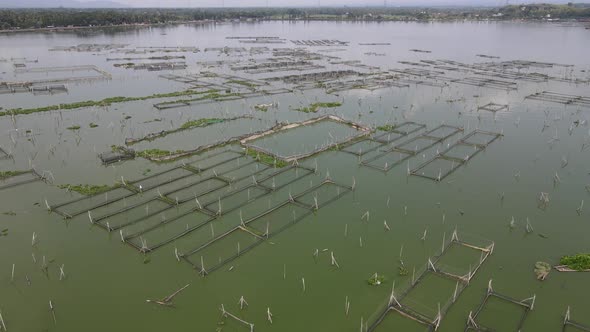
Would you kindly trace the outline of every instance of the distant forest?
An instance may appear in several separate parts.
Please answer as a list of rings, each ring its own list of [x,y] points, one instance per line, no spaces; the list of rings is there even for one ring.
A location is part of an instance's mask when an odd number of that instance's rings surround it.
[[[237,8],[197,9],[186,8],[170,9],[69,9],[65,8],[47,9],[10,9],[0,10],[0,30],[33,29],[43,28],[105,26],[114,26],[130,24],[157,24],[212,20],[218,21],[233,20],[328,20],[351,21],[359,20],[368,21],[419,21],[442,20],[536,20],[573,19],[590,20],[590,4],[571,4],[565,5],[536,4],[532,5],[514,5],[497,8],[474,7],[454,8],[383,7],[317,8]]]

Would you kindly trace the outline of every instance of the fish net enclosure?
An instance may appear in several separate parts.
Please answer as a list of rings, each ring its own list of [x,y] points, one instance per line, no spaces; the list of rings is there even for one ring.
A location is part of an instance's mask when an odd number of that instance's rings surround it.
[[[497,133],[479,130],[475,130],[468,134],[460,140],[461,143],[470,145],[474,145],[480,148],[484,148],[499,138],[503,136],[501,133]]]
[[[445,140],[461,132],[463,132],[463,128],[454,126],[446,125],[441,125],[429,131],[422,135],[424,137],[432,138],[440,141]]]
[[[410,138],[387,149],[377,149],[362,156],[361,165],[385,172],[419,154],[439,144],[463,130],[462,128],[448,125],[440,125],[434,129]],[[424,128],[422,125],[414,123],[403,124],[406,129],[402,128],[398,131],[410,134],[416,132]]]
[[[483,110],[495,113],[498,112],[504,111],[508,111],[509,107],[507,104],[499,104],[491,102],[487,104],[479,107],[478,106],[478,110]]]
[[[271,156],[278,160],[289,162],[304,159],[322,152],[326,151],[331,148],[343,145],[369,135],[371,131],[370,128],[354,123],[332,115],[328,115],[319,117],[296,123],[282,123],[266,131],[249,136],[239,141],[243,146],[256,152]],[[323,137],[318,139],[316,132],[321,132]]]
[[[88,211],[88,216],[93,223],[103,227],[110,231],[117,230],[127,225],[147,217],[154,213],[160,212],[169,208],[171,204],[158,198],[150,198],[150,196],[138,194],[139,195],[133,195]]]
[[[212,199],[203,203],[204,210],[215,215],[222,215],[231,212],[248,204],[257,198],[269,194],[270,190],[255,185],[251,185],[244,188],[219,197],[216,199]]]
[[[2,174],[2,177],[0,177],[0,190],[2,190],[42,180],[46,181],[46,178],[33,169],[27,171],[7,172],[7,174]]]
[[[257,234],[261,234],[267,238],[275,235],[295,224],[307,216],[313,213],[308,207],[302,207],[291,202],[284,202],[284,203],[272,209],[265,211],[259,215],[255,216],[249,220],[245,222],[246,226],[251,229],[255,230]]]
[[[494,242],[475,236],[467,234],[458,235],[456,229],[448,240],[444,236],[441,248],[437,255],[431,257],[423,267],[413,270],[411,280],[396,291],[395,286],[385,307],[378,312],[377,316],[367,330],[372,331],[383,331],[382,323],[390,320],[389,316],[398,314],[410,321],[414,322],[414,326],[424,325],[430,331],[437,330],[444,316],[460,295],[467,287],[474,276],[481,266],[493,252]],[[474,253],[455,250],[456,248],[474,250]]]
[[[567,94],[549,91],[542,91],[544,92],[534,93],[524,98],[530,100],[534,100],[544,102],[549,102],[562,104],[566,105],[570,105],[586,107],[590,107],[590,97]]]
[[[245,227],[241,226],[240,227],[222,235],[222,237],[205,244],[201,247],[182,255],[183,260],[194,266],[195,269],[204,275],[208,274],[218,269],[227,263],[237,258],[250,250],[263,241],[263,237]]]
[[[497,292],[493,289],[492,280],[490,280],[484,297],[478,308],[474,311],[470,311],[467,320],[465,331],[478,331],[482,332],[493,331],[521,331],[528,315],[534,308],[536,297],[535,295],[525,299],[520,300]]]
[[[310,209],[319,209],[338,199],[352,190],[352,188],[334,182],[330,180],[326,180],[315,187],[307,189],[307,190],[293,197],[295,202]]]
[[[306,167],[295,165],[291,165],[266,176],[258,177],[255,182],[260,186],[273,191],[280,189],[286,186],[307,176],[314,174],[315,170]]]
[[[135,153],[133,150],[129,149],[121,150],[120,149],[116,151],[110,151],[99,154],[99,158],[102,162],[103,164],[107,165],[119,162],[126,160],[134,159],[135,157]]]
[[[436,157],[421,164],[415,168],[411,170],[410,174],[412,175],[421,177],[436,181],[441,181],[454,172],[457,168],[463,164],[463,160],[457,160],[449,158]]]
[[[321,208],[353,190],[349,187],[337,184],[330,180],[325,180],[324,182],[284,199],[270,200],[264,195],[246,203],[244,211],[248,211],[244,215],[241,210],[237,213],[237,209],[210,222],[208,227],[201,227],[186,237],[174,243],[181,252],[180,257],[189,263],[202,275],[206,275],[220,268],[271,237],[285,230],[313,213],[313,211]],[[326,186],[330,186],[332,190],[328,190]]]
[[[468,77],[457,80],[453,82],[462,84],[488,88],[504,90],[510,91],[513,90],[517,90],[517,83],[509,81],[488,78],[474,77]]]
[[[205,227],[207,232],[209,232],[207,225],[214,220],[214,216],[201,212],[198,207],[194,202],[188,202],[180,205],[152,215],[122,229],[122,235],[124,242],[130,245],[141,252],[147,252],[155,250],[184,236]]]
[[[387,171],[413,157],[413,154],[408,153],[399,151],[395,151],[391,151],[383,152],[379,151],[375,156],[368,155],[366,159],[361,162],[361,165],[369,167],[374,169],[383,171]]]
[[[441,158],[449,159],[455,161],[459,163],[463,163],[465,161],[469,160],[482,150],[481,148],[474,144],[468,144],[459,142],[452,145],[440,154]]]
[[[356,141],[351,144],[344,147],[339,150],[345,152],[359,156],[362,156],[369,152],[373,151],[386,145],[376,140],[370,139],[365,139]]]
[[[568,306],[567,310],[566,310],[563,322],[562,332],[582,332],[580,331],[590,332],[590,325],[582,323],[571,318],[571,310],[569,306]],[[588,321],[587,318],[586,321]]]
[[[50,206],[51,211],[59,214],[65,218],[71,218],[86,213],[91,210],[97,208],[133,195],[135,194],[135,192],[125,187],[119,187],[99,194],[90,196],[86,196],[63,203],[54,204]]]
[[[483,131],[479,130],[475,130],[465,136],[442,152],[411,170],[411,174],[417,176],[436,181],[441,181],[467,162],[477,154],[482,151],[490,144],[502,136],[502,134]]]

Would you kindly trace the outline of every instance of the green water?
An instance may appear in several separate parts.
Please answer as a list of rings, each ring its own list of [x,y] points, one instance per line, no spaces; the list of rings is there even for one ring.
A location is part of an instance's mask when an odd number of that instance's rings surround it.
[[[270,231],[274,236],[203,278],[191,264],[175,259],[175,249],[186,254],[213,239],[208,225],[146,255],[121,242],[119,231],[109,233],[90,223],[86,212],[68,220],[46,210],[45,201],[53,205],[80,197],[40,181],[0,190],[0,213],[0,228],[9,232],[0,238],[0,309],[8,331],[165,331],[248,331],[247,327],[227,318],[222,320],[219,306],[255,325],[255,331],[358,331],[361,321],[375,322],[388,300],[394,280],[399,293],[410,283],[412,269],[420,270],[457,228],[460,238],[479,243],[495,242],[494,250],[441,321],[440,331],[463,331],[468,313],[480,305],[490,278],[497,292],[522,300],[536,294],[535,309],[528,314],[522,331],[559,331],[567,305],[572,307],[572,319],[589,325],[588,274],[551,272],[546,281],[537,281],[532,269],[539,259],[556,265],[562,255],[588,251],[588,207],[579,216],[576,210],[584,199],[590,205],[589,149],[582,148],[589,141],[589,108],[526,100],[524,96],[545,90],[589,96],[588,85],[553,81],[540,83],[518,81],[518,91],[507,91],[453,83],[444,88],[413,84],[409,87],[341,92],[336,96],[316,90],[206,104],[158,111],[151,104],[178,98],[157,99],[84,109],[0,118],[0,146],[14,157],[0,161],[0,169],[50,171],[53,184],[113,184],[122,178],[129,182],[185,164],[205,169],[202,178],[219,174],[238,179],[231,185],[208,193],[218,182],[182,191],[176,190],[192,181],[190,176],[159,188],[169,199],[188,199],[178,210],[198,207],[192,197],[207,191],[198,201],[216,213],[221,195],[252,186],[252,172],[263,171],[255,178],[267,187],[286,185],[265,196],[244,192],[224,198],[220,205],[228,211],[214,221],[214,236],[233,229],[256,215],[323,181],[328,174],[336,183],[349,186],[355,183],[355,190],[286,228],[293,212],[304,214],[300,207],[279,209],[274,215],[247,224],[258,232]],[[572,64],[574,68],[531,69],[560,77],[589,78],[588,48],[590,36],[584,28],[532,23],[324,23],[319,22],[184,26],[86,34],[62,33],[0,35],[0,58],[23,57],[40,60],[27,67],[94,65],[113,74],[112,80],[68,84],[68,94],[37,96],[28,93],[0,95],[0,108],[35,107],[117,96],[141,96],[187,89],[189,85],[158,77],[168,72],[133,71],[113,67],[106,57],[137,56],[105,53],[49,52],[48,48],[86,43],[127,43],[129,48],[144,46],[251,47],[224,37],[242,35],[274,35],[290,39],[339,39],[351,42],[345,51],[325,53],[387,69],[410,68],[396,62],[447,59],[471,64],[486,61],[475,54],[499,55],[502,61],[520,59]],[[359,164],[358,156],[340,151],[328,151],[300,163],[317,174],[291,173],[269,177],[264,165],[236,171],[237,160],[218,165],[228,157],[198,156],[168,164],[155,164],[139,158],[105,168],[96,155],[124,142],[125,138],[176,128],[191,119],[251,114],[255,117],[181,132],[132,148],[187,149],[270,127],[281,121],[295,122],[330,113],[372,127],[406,120],[426,124],[429,130],[443,123],[464,128],[463,132],[383,173]],[[406,173],[475,128],[504,134],[440,183]],[[311,126],[299,134],[295,130],[269,138],[267,147],[288,153],[299,153],[331,141],[349,133]],[[429,277],[423,288],[413,290],[406,298],[429,313],[448,300],[456,283]],[[271,55],[240,56],[203,52],[186,54],[189,69],[172,74],[196,73],[206,70],[259,79],[298,72],[248,75],[227,67],[213,68],[198,65],[197,61],[262,59]],[[200,256],[214,263],[251,244],[252,236],[239,233],[192,257],[200,265]],[[502,321],[497,330],[510,331],[519,312],[503,304],[492,303],[481,316],[482,322]],[[148,246],[208,219],[200,215],[145,234]],[[377,331],[422,331],[422,326],[391,313]],[[45,74],[18,76],[9,61],[0,63],[0,82],[53,77]],[[458,250],[440,262],[463,270],[479,255]],[[308,115],[291,109],[329,100],[343,101],[343,106]],[[190,286],[174,299],[174,309],[144,302],[148,299],[161,299],[190,282]],[[476,109],[489,102],[509,104],[511,109],[496,114]],[[160,196],[145,179],[146,190],[139,199],[140,204]],[[144,213],[145,206],[116,217],[122,224]],[[387,279],[381,286],[368,286],[367,279],[377,272]],[[540,192],[547,192],[551,199],[545,211],[537,207]],[[125,235],[146,231],[147,223],[124,227]],[[278,102],[280,106],[264,112],[253,111],[256,104]],[[317,190],[318,201],[336,194],[333,187]],[[319,60],[329,70],[356,69]],[[409,275],[399,276],[399,259],[401,254]],[[389,42],[392,46],[357,46],[362,42]],[[238,302],[242,295],[250,305],[241,311]],[[312,205],[314,194],[302,196],[301,201]],[[408,52],[413,48],[432,50],[430,54]],[[166,203],[159,201],[148,209],[166,208]],[[169,173],[153,183],[174,180]],[[385,57],[367,56],[366,52],[387,53]],[[273,323],[267,322],[267,307],[273,313]],[[527,218],[535,231],[525,232]],[[350,301],[349,314],[345,315],[345,299]],[[332,251],[340,267],[331,265]],[[62,264],[67,277],[59,281]],[[179,211],[166,210],[167,219]],[[80,124],[79,132],[65,129]],[[254,161],[243,157],[239,165]],[[508,227],[513,216],[517,227]],[[293,47],[290,43],[271,47]]]

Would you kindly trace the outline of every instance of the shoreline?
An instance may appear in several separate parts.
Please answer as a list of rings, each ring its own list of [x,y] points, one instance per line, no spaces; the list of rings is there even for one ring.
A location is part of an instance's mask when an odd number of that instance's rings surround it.
[[[142,23],[115,25],[79,26],[63,27],[56,27],[34,28],[0,30],[0,34],[4,34],[34,32],[62,32],[82,30],[128,28],[132,28],[153,27],[171,25],[182,25],[201,24],[242,23],[281,22],[353,22],[357,23],[361,22],[366,23],[370,22],[377,23],[399,22],[412,23],[455,23],[459,22],[468,23],[489,23],[508,22],[531,23],[546,23],[550,24],[569,23],[573,23],[580,24],[580,27],[588,29],[589,20],[585,19],[569,19],[548,21],[540,19],[529,19],[525,20],[521,19],[508,20],[496,19],[433,19],[429,20],[407,19],[384,19],[380,20],[370,19],[348,19],[336,18],[332,19],[323,17],[323,18],[290,19],[274,18],[243,20],[236,21],[230,20],[210,20],[188,21],[174,21],[163,23]]]

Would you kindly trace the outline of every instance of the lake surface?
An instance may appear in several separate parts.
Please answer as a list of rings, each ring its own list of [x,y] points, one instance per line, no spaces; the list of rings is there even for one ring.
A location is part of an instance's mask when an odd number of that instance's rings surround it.
[[[560,331],[568,305],[574,320],[590,326],[589,274],[552,271],[545,281],[537,281],[533,269],[537,260],[557,265],[561,256],[588,251],[590,189],[590,104],[538,101],[524,97],[546,91],[590,98],[590,33],[582,27],[531,23],[395,23],[271,22],[177,26],[54,33],[0,34],[0,82],[35,82],[37,88],[66,85],[67,93],[9,92],[0,94],[1,110],[25,109],[115,97],[142,97],[191,89],[201,92],[190,96],[153,98],[100,106],[0,117],[0,148],[10,156],[0,160],[1,171],[34,170],[47,179],[0,189],[0,230],[8,229],[6,236],[0,236],[0,312],[9,331],[164,331],[248,331],[250,327],[222,314],[220,307],[255,326],[255,331],[358,331],[361,324],[375,324],[389,301],[393,283],[402,305],[434,318],[440,306],[446,310],[438,331],[463,331],[469,312],[478,310],[491,278],[495,292],[520,300],[535,296],[535,304],[523,323],[522,331]],[[192,119],[250,117],[184,130],[129,146],[134,149],[188,150],[270,128],[281,122],[297,122],[329,114],[375,129],[374,139],[349,148],[336,147],[281,170],[256,162],[237,142],[170,163],[153,163],[141,157],[104,167],[97,155],[125,144],[125,140],[176,129]],[[323,123],[268,136],[256,142],[287,156],[343,140],[355,131],[341,124]],[[431,258],[438,269],[458,276],[471,275],[483,254],[451,246],[439,261],[435,257],[456,231],[460,241],[493,249],[456,300],[449,303],[459,282],[428,271],[413,289],[412,274],[418,276]],[[514,331],[522,307],[492,300],[481,313],[480,323],[500,331]],[[112,185],[121,180],[136,190],[122,189],[62,207],[75,217],[68,219],[48,209],[82,196],[57,187],[66,184]],[[483,149],[486,138],[476,137],[480,151],[459,167],[475,145],[461,146],[420,171],[433,179],[408,174],[476,129],[502,135]],[[427,327],[391,311],[374,331],[423,331]],[[113,65],[131,63],[185,62],[185,70],[135,70]],[[285,83],[283,76],[329,71],[355,71],[327,81],[316,78]],[[375,128],[410,121],[427,126],[408,133],[402,128],[387,135]],[[282,44],[245,43],[228,37],[271,36],[286,39]],[[290,40],[341,40],[349,46],[295,46]],[[125,44],[119,48],[86,50],[51,50],[83,44]],[[295,110],[319,102],[340,102],[343,106],[306,113]],[[174,308],[145,302],[165,298],[186,284],[191,285],[173,299]],[[212,89],[232,100],[198,99]],[[491,102],[509,106],[496,112],[477,109]],[[382,285],[372,286],[366,281],[376,273],[385,277]],[[463,128],[450,137],[453,130],[430,131],[443,124]],[[179,103],[179,107],[159,109],[153,105]],[[550,197],[545,207],[539,201],[542,192]],[[265,111],[255,110],[258,104],[272,105]],[[195,46],[199,51],[172,49]],[[242,295],[249,305],[240,309]],[[447,178],[442,174],[457,167]]]

